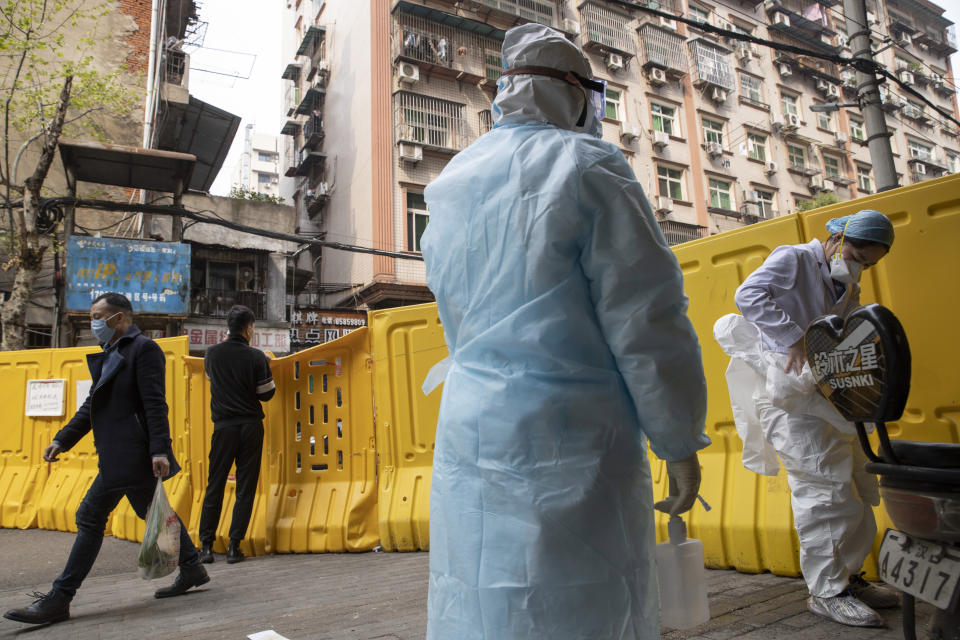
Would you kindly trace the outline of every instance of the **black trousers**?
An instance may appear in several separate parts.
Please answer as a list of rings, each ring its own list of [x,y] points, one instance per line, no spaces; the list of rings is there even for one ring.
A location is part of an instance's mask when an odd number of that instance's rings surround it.
[[[236,495],[229,535],[232,541],[241,541],[245,536],[251,516],[259,478],[264,432],[262,423],[256,422],[215,429],[212,438],[209,459],[208,483],[203,503],[199,528],[200,543],[210,544],[214,541],[221,514],[225,485],[232,465],[236,463]]]

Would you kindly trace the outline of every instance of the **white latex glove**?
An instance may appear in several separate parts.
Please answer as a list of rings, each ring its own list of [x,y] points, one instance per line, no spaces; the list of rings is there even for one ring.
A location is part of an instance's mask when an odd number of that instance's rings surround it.
[[[655,509],[673,515],[677,515],[689,511],[696,500],[701,482],[701,472],[697,453],[682,461],[666,462],[667,472],[669,480],[669,497],[654,504]]]

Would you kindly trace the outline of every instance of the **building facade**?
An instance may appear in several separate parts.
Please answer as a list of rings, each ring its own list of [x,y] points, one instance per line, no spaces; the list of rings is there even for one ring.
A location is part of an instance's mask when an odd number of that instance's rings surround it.
[[[850,55],[849,38],[840,0],[588,0],[376,0],[359,4],[342,0],[289,0],[284,23],[285,90],[281,192],[298,208],[301,224],[333,240],[418,255],[420,237],[430,217],[422,192],[454,155],[493,127],[490,110],[502,64],[501,46],[506,29],[531,20],[559,29],[586,51],[596,76],[607,83],[603,138],[620,148],[646,190],[668,242],[676,244],[795,211],[827,193],[845,201],[876,190],[862,116],[856,107],[815,113],[810,106],[856,101],[854,71],[809,55],[785,54],[771,48],[717,35],[674,19],[681,17],[818,53]],[[935,104],[957,117],[956,87],[948,56],[957,49],[953,26],[938,6],[926,0],[867,0],[869,26],[876,59]],[[316,272],[313,304],[373,309],[428,300],[422,262],[333,250],[308,256]],[[955,125],[889,81],[881,91],[901,186],[960,170],[960,139]],[[640,10],[647,5],[675,17],[657,16]]]
[[[255,131],[254,124],[248,124],[244,129],[244,149],[233,180],[233,184],[249,191],[276,197],[280,196],[279,180],[280,176],[280,154],[281,150],[280,137]]]

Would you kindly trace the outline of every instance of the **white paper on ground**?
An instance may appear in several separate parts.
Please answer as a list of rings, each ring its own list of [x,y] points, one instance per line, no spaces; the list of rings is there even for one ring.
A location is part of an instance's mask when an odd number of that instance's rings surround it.
[[[289,640],[273,630],[266,630],[265,631],[257,632],[249,635],[246,637],[250,640]]]

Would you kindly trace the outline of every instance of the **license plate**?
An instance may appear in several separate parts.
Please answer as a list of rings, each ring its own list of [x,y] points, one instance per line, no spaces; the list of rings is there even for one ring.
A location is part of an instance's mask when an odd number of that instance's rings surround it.
[[[960,559],[948,555],[949,549],[940,544],[923,540],[889,528],[885,533],[878,560],[879,576],[883,581],[899,590],[912,595],[941,609],[947,609],[954,600],[960,581]]]

